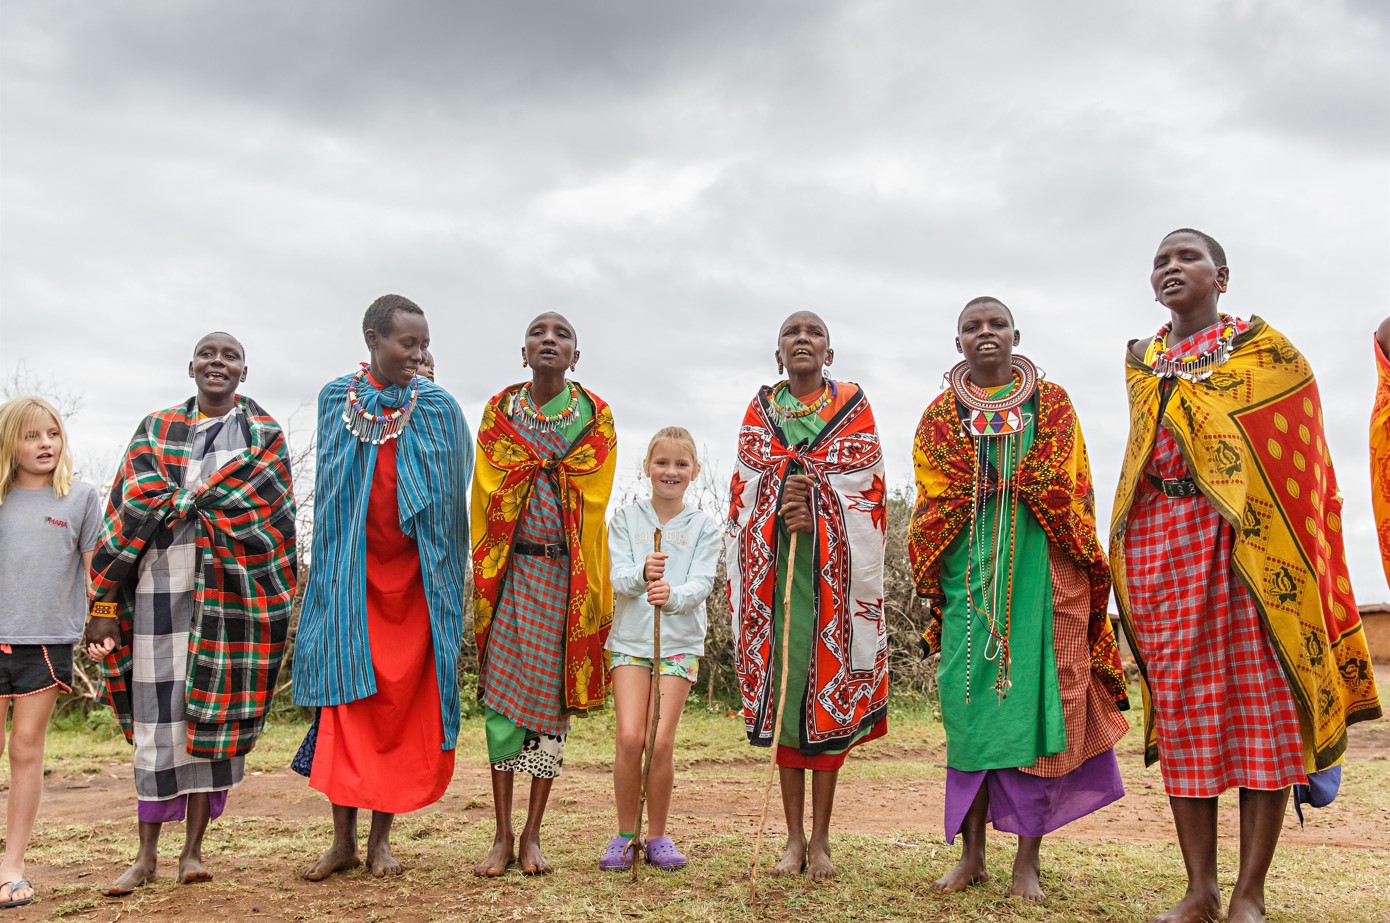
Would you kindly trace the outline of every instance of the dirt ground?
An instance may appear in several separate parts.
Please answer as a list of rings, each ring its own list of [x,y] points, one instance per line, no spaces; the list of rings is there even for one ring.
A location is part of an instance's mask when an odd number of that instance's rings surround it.
[[[29,875],[38,885],[42,903],[6,919],[62,919],[113,922],[123,919],[320,919],[325,915],[317,911],[344,886],[352,890],[376,888],[371,878],[355,873],[334,887],[300,881],[296,872],[313,854],[238,857],[236,875],[242,879],[269,877],[272,888],[237,890],[234,906],[217,885],[160,889],[159,901],[105,900],[84,903],[82,888],[96,891],[124,868],[104,854],[91,861],[47,865],[31,860]],[[943,859],[949,852],[941,837],[944,774],[920,771],[922,764],[941,766],[943,754],[922,750],[846,766],[836,799],[834,830],[874,835],[894,834],[896,845],[940,849]],[[765,766],[751,762],[679,768],[672,826],[682,830],[751,835],[757,829]],[[1071,824],[1059,836],[1081,841],[1172,843],[1175,835],[1157,769],[1141,770],[1133,753],[1121,757],[1128,795],[1122,801]],[[50,830],[67,830],[135,816],[129,764],[114,762],[95,775],[49,775],[36,843]],[[249,775],[232,797],[237,818],[302,822],[325,845],[330,831],[325,801],[287,769]],[[1334,846],[1356,849],[1390,849],[1390,816],[1380,810],[1369,815],[1338,804],[1324,811],[1312,811],[1301,829],[1291,810],[1282,835],[1282,846]],[[409,817],[420,821],[490,832],[491,813],[487,766],[460,759],[450,790],[438,805]],[[607,771],[574,768],[556,784],[551,816],[579,809],[600,814],[611,810],[611,785]],[[420,873],[411,884],[415,907],[440,907],[450,899],[486,886],[459,869],[461,881]],[[1390,734],[1353,730],[1351,760],[1390,761]],[[1233,844],[1239,826],[1234,797],[1221,800],[1221,840]],[[220,854],[215,824],[204,855],[214,873],[227,874],[228,857]],[[162,851],[164,875],[171,874],[181,832],[174,829]],[[774,796],[768,843],[774,850],[784,831]],[[383,919],[426,920],[427,913],[398,907]],[[407,846],[396,850],[399,858],[418,861]],[[135,833],[132,821],[127,855],[133,855]],[[607,835],[596,833],[596,850]],[[559,866],[578,863],[568,857]],[[239,900],[249,890],[250,902]]]

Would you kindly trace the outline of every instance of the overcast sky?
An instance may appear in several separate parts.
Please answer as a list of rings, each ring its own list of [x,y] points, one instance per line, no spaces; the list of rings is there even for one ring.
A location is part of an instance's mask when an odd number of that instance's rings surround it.
[[[563,310],[577,326],[582,354],[577,378],[612,403],[620,430],[622,476],[631,477],[651,431],[669,423],[691,428],[724,478],[741,414],[758,385],[774,379],[775,332],[789,311],[813,308],[831,325],[836,376],[863,384],[875,408],[894,485],[909,486],[911,431],[952,363],[955,315],[970,297],[992,293],[1014,308],[1026,353],[1074,395],[1089,443],[1105,533],[1127,429],[1122,362],[1126,340],[1152,334],[1166,318],[1147,286],[1152,254],[1165,231],[1195,225],[1224,243],[1233,269],[1226,310],[1265,317],[1306,351],[1317,370],[1342,491],[1353,580],[1361,603],[1390,598],[1377,556],[1368,499],[1367,429],[1374,385],[1371,330],[1390,309],[1390,7],[1381,0],[981,3],[863,2],[534,3],[0,0],[0,374],[18,368],[85,398],[71,432],[90,479],[102,480],[141,416],[191,394],[185,363],[200,334],[225,327],[248,347],[249,393],[305,440],[318,387],[362,360],[361,313],[378,294],[400,292],[428,312],[441,379],[476,425],[484,399],[519,378],[522,328],[540,310]]]

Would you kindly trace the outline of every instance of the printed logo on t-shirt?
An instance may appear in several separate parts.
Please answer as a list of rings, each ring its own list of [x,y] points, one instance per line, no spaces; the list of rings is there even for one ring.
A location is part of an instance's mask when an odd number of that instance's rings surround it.
[[[70,527],[67,521],[56,519],[50,516],[45,518],[45,522],[58,527],[66,529]]]

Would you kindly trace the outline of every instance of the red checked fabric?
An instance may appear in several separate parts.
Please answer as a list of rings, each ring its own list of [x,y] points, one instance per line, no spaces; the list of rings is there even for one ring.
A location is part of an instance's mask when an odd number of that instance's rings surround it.
[[[1145,479],[1130,515],[1125,547],[1132,616],[1142,649],[1148,652],[1147,671],[1153,699],[1162,779],[1170,797],[1213,798],[1232,786],[1273,791],[1306,780],[1295,702],[1252,598],[1231,567],[1235,533],[1206,497],[1167,498]],[[1188,467],[1173,436],[1161,427],[1147,473],[1163,478],[1188,478]]]

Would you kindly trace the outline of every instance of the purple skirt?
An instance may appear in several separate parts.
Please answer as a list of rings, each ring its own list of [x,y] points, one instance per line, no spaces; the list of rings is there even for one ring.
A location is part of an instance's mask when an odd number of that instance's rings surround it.
[[[138,799],[138,820],[143,823],[182,822],[185,818],[188,794],[183,794],[168,799],[158,800]],[[224,811],[228,798],[228,789],[208,792],[209,798],[210,820],[215,820],[221,816]]]
[[[945,830],[948,843],[953,843],[981,786],[987,785],[988,807],[987,820],[998,830],[1026,837],[1042,837],[1121,798],[1124,792],[1115,751],[1110,749],[1089,759],[1067,774],[1053,778],[1040,777],[1011,768],[967,772],[948,768],[945,792]]]

